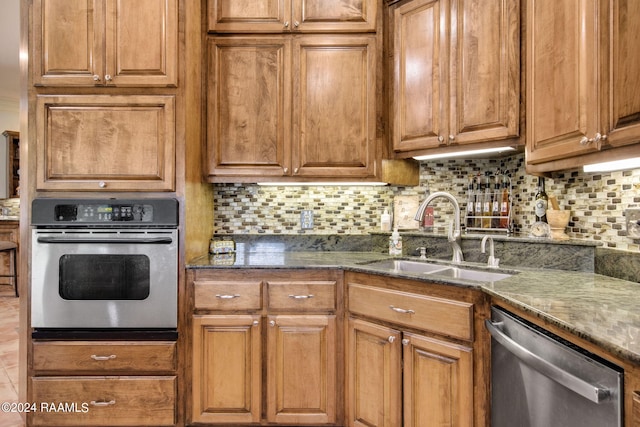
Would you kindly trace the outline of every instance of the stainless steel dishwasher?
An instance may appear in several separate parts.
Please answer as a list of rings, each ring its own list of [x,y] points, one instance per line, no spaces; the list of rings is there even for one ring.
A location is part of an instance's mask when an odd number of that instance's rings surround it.
[[[492,320],[484,321],[492,337],[492,410],[492,427],[614,427],[623,425],[623,370],[607,361],[552,334],[498,307],[492,307]]]

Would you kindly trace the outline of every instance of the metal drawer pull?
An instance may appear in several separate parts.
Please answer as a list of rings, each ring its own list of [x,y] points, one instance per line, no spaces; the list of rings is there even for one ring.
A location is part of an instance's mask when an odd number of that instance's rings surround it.
[[[392,306],[394,305],[390,305],[389,308],[396,312],[404,314],[415,314],[415,311],[410,309],[404,309],[397,307]]]
[[[396,337],[394,336],[389,336],[387,340],[388,340],[389,343],[393,343],[395,341]]]
[[[306,295],[288,295],[289,298],[296,299],[306,299],[313,298],[314,296],[313,294],[310,294]]]
[[[231,299],[238,298],[241,296],[238,294],[231,295],[229,294],[216,294],[216,298],[223,299]]]
[[[116,402],[115,400],[112,400],[108,401],[92,401],[89,403],[93,406],[100,407],[104,407],[111,406],[116,404]]]
[[[90,356],[93,360],[100,361],[105,361],[114,359],[118,356],[111,354],[113,355],[105,356],[99,356],[94,354]]]

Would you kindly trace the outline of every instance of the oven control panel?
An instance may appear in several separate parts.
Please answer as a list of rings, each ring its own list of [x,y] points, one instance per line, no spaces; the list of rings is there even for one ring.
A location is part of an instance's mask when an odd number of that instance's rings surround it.
[[[84,200],[44,199],[34,199],[32,206],[33,225],[40,226],[88,226],[92,225],[99,226],[118,226],[128,224],[144,224],[149,226],[166,225],[170,226],[177,225],[177,201],[172,199],[120,200],[115,199],[107,200],[88,199]]]
[[[120,221],[151,222],[153,219],[153,209],[152,205],[138,204],[123,205],[117,204],[63,204],[55,206],[55,217],[56,221],[67,222],[85,222],[96,223]]]

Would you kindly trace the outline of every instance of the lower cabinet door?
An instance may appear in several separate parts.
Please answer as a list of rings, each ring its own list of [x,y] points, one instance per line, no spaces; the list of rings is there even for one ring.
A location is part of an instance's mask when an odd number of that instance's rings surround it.
[[[176,376],[150,376],[88,377],[31,377],[32,395],[30,401],[36,402],[37,407],[29,413],[29,426],[173,426],[176,422]]]
[[[336,317],[332,315],[280,315],[270,316],[267,337],[267,422],[300,425],[311,424],[331,424],[336,422],[337,387],[336,342]]]
[[[261,411],[262,362],[260,316],[254,315],[204,315],[193,317],[193,359],[192,382],[192,422],[207,423],[260,423]]]
[[[466,427],[473,426],[474,403],[473,398],[473,365],[471,348],[411,333],[404,333],[403,338],[404,418],[403,427],[455,426]]]
[[[349,427],[396,427],[402,425],[401,398],[401,381],[402,361],[401,335],[400,331],[361,320],[350,318],[348,328],[347,363],[347,414]]]

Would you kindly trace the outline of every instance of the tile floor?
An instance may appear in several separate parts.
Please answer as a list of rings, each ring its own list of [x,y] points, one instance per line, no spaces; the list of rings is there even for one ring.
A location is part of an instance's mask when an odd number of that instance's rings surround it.
[[[5,292],[4,286],[1,286],[0,293],[0,404],[3,402],[18,402],[18,396],[17,391],[18,383],[18,321],[19,299],[14,297],[11,292]],[[21,427],[24,425],[20,417],[17,413],[5,413],[0,410],[0,427]]]

